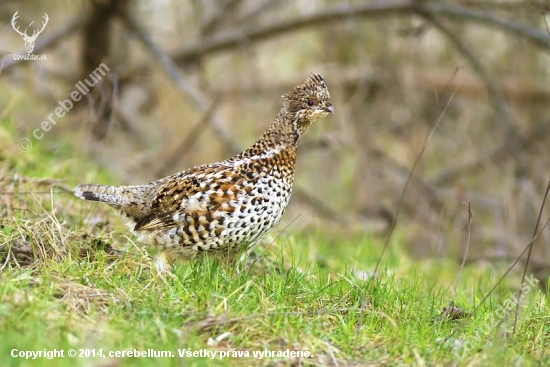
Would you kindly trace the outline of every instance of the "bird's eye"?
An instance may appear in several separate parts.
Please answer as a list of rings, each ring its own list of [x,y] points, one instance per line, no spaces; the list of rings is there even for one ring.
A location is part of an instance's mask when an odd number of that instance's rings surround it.
[[[314,101],[312,99],[308,99],[308,100],[307,102],[308,106],[313,106],[314,105]]]

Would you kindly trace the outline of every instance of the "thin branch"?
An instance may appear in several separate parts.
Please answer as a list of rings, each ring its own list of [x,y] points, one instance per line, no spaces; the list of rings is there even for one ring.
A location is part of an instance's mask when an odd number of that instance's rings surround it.
[[[205,20],[201,26],[200,34],[204,36],[210,35],[216,31],[220,26],[224,22],[234,17],[228,16],[233,12],[239,7],[242,0],[227,0],[223,1],[217,1],[217,7],[214,14],[210,18]]]
[[[296,198],[302,203],[310,207],[314,210],[316,214],[335,223],[342,225],[346,224],[347,222],[346,218],[326,204],[326,201],[320,199],[311,194],[311,190],[305,190],[299,187],[294,187],[292,195]]]
[[[3,57],[2,59],[2,63],[0,65],[0,76],[2,73],[3,66],[5,59],[5,57],[10,54],[12,53],[8,51]]]
[[[119,13],[119,15],[125,25],[137,38],[149,52],[159,63],[165,72],[175,84],[177,88],[187,95],[190,100],[197,108],[200,112],[205,112],[211,104],[203,94],[188,82],[169,56],[159,47],[153,41],[149,36],[135,21],[125,14]],[[239,152],[240,150],[228,133],[225,130],[216,116],[212,115],[208,121],[210,126],[215,134],[232,154]]]
[[[214,112],[220,101],[220,95],[218,95],[204,113],[199,122],[193,126],[185,138],[170,157],[165,160],[165,164],[161,166],[154,176],[158,177],[170,174],[177,162],[189,152],[193,147],[195,142],[197,142],[200,135],[204,130],[207,125],[207,121],[211,119]]]
[[[521,149],[521,144],[518,132],[510,113],[508,106],[499,93],[496,86],[478,59],[469,49],[459,37],[430,13],[420,12],[423,17],[431,23],[443,34],[450,40],[459,51],[468,61],[476,73],[482,80],[495,107],[499,113],[506,129],[506,135],[508,143],[516,159],[516,172],[517,176],[523,176],[527,169],[524,155]]]
[[[507,1],[503,0],[494,0],[490,1],[476,0],[461,0],[460,3],[461,5],[470,7],[474,8],[489,9],[493,10],[516,11],[525,8],[529,1],[525,1],[511,0]]]
[[[550,30],[546,17],[546,16],[543,12],[543,18],[545,23],[546,29],[548,33],[549,34],[550,34]]]
[[[472,216],[471,204],[471,200],[468,200],[468,230],[467,241],[465,250],[463,258],[463,260],[459,269],[454,288],[452,295],[451,305],[455,303],[454,302],[459,282],[468,254],[470,245],[471,234]]]
[[[542,201],[537,220],[533,234],[534,239],[536,235],[540,224],[545,205],[550,189],[550,180],[549,178],[546,188],[543,200]],[[523,287],[525,280],[527,270],[531,256],[533,245],[535,241],[533,240],[530,244],[522,276],[522,280],[520,286],[518,290],[517,299],[520,300],[521,298]],[[513,329],[513,335],[515,335],[516,329],[519,310],[519,301],[516,305],[516,309],[515,313]]]
[[[482,11],[471,10],[463,7],[449,6],[441,3],[433,4],[424,4],[418,1],[385,1],[355,6],[351,6],[347,4],[339,4],[325,9],[317,13],[279,22],[268,26],[240,29],[234,29],[202,39],[182,49],[174,54],[174,60],[179,63],[208,54],[233,49],[282,35],[282,34],[321,25],[325,28],[327,24],[358,17],[369,18],[378,18],[382,16],[396,16],[409,15],[416,12],[422,12],[436,16],[442,16],[461,21],[467,20],[475,22],[507,32],[526,39],[543,49],[550,50],[550,35],[540,30],[521,23],[500,19]]]
[[[466,323],[477,311],[490,296],[508,274],[520,260],[530,247],[536,240],[542,232],[547,226],[550,222],[549,218],[541,229],[532,239],[525,247],[523,251],[518,255],[513,263],[509,267],[506,271],[499,279],[495,284],[483,298],[470,314],[468,314],[461,324],[458,325],[446,338],[447,341],[450,338],[452,334],[461,329]]]
[[[407,2],[385,3],[356,7],[351,7],[345,4],[330,8],[315,14],[308,15],[288,20],[284,20],[278,23],[259,28],[255,27],[251,29],[234,29],[202,39],[194,44],[188,46],[176,53],[174,59],[179,63],[207,54],[240,47],[244,45],[248,45],[253,42],[265,40],[285,33],[299,30],[303,28],[316,26],[321,24],[325,25],[329,22],[338,21],[349,18],[351,16],[369,16],[373,17],[381,15],[389,15],[399,13],[406,13],[411,11],[412,2],[408,1]]]
[[[235,22],[236,24],[240,24],[251,19],[256,19],[261,13],[274,6],[281,2],[281,0],[264,0],[263,2],[255,1],[253,7],[249,11],[249,12],[245,14],[238,18]]]
[[[508,20],[505,20],[495,17],[487,12],[477,11],[461,7],[448,7],[442,4],[435,5],[421,7],[434,15],[440,15],[459,20],[468,20],[480,23],[492,27],[497,28],[512,34],[526,39],[539,47],[550,51],[550,36],[544,32],[536,28],[531,27],[525,24]]]
[[[494,149],[489,152],[480,155],[473,160],[462,165],[462,166],[450,168],[442,173],[435,179],[431,180],[431,184],[435,186],[440,186],[462,176],[466,172],[475,170],[482,166],[485,162],[492,162],[494,163],[505,158],[513,153],[511,149],[509,140],[507,140],[499,147]],[[550,124],[548,121],[544,120],[537,125],[527,137],[520,137],[520,147],[524,149],[533,143],[545,137],[550,130]]]
[[[105,137],[109,136],[115,121],[115,113],[118,108],[119,103],[118,99],[119,93],[119,81],[118,74],[112,73],[108,73],[108,76],[112,83],[113,90],[112,88],[111,112],[108,123],[106,132]]]
[[[439,116],[436,122],[427,136],[421,149],[415,160],[415,161],[406,181],[399,200],[396,212],[391,225],[389,232],[387,236],[381,253],[378,259],[374,271],[376,275],[383,256],[387,248],[395,227],[400,210],[402,206],[405,193],[410,182],[413,176],[415,170],[426,148],[429,141],[442,120],[443,117],[448,109],[456,91],[458,88],[457,86],[453,91],[446,104],[445,107]]]

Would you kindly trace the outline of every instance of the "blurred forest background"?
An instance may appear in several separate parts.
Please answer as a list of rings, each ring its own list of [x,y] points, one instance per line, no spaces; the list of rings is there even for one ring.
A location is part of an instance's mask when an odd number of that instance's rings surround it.
[[[336,114],[310,128],[299,148],[297,178],[291,203],[280,229],[301,213],[288,232],[326,230],[337,247],[342,236],[372,235],[385,238],[400,207],[395,231],[413,257],[450,257],[461,261],[468,234],[468,200],[473,213],[469,262],[511,262],[531,240],[550,171],[550,2],[525,0],[397,1],[168,0],[156,1],[135,0],[25,1],[0,0],[0,19],[2,68],[0,78],[0,115],[10,115],[17,135],[56,155],[60,161],[71,159],[90,169],[101,167],[111,171],[111,184],[142,184],[195,165],[225,159],[253,143],[271,123],[282,103],[280,96],[315,71],[326,77]],[[110,72],[39,140],[32,135],[63,100],[103,62]],[[536,240],[530,271],[547,280],[550,270],[550,228],[546,228]],[[26,54],[23,40],[11,25],[16,11],[18,29],[41,30],[45,12],[49,21],[37,39],[32,54],[48,56],[46,61],[15,61],[13,54]],[[64,156],[62,147],[70,143],[81,148],[77,156]],[[92,181],[95,177],[69,177],[70,185]],[[21,151],[0,147],[0,154],[26,155]],[[418,157],[418,163],[403,195],[405,184]],[[436,128],[421,155],[426,138],[437,122]],[[548,219],[547,209],[541,223]]]

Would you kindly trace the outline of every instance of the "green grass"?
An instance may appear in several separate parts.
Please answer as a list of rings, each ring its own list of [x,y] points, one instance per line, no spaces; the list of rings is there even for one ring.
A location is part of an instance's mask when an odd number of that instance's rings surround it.
[[[79,182],[78,177],[95,177],[98,182],[108,182],[107,172],[85,170],[76,158],[60,163],[59,150],[66,156],[76,156],[69,145],[63,145],[55,152],[42,150],[39,143],[28,153],[19,152],[12,132],[0,129],[0,140],[4,144],[0,156],[0,209],[2,216],[0,231],[0,359],[2,366],[157,366],[254,365],[490,365],[488,366],[550,364],[550,302],[535,286],[522,303],[520,321],[516,334],[512,335],[513,313],[497,319],[501,324],[491,330],[492,315],[518,289],[519,275],[513,272],[469,320],[441,320],[438,316],[450,302],[458,265],[452,260],[413,260],[407,256],[406,245],[397,231],[387,252],[377,278],[370,274],[376,263],[383,241],[365,234],[292,233],[292,226],[269,247],[269,241],[254,252],[259,259],[245,271],[222,268],[215,260],[175,264],[171,274],[157,274],[151,255],[137,244],[135,239],[110,208],[77,200],[59,189]],[[494,268],[488,265],[467,266],[462,275],[454,304],[465,312],[471,312],[504,271],[504,265]],[[10,357],[14,349],[21,351],[63,350],[65,358],[28,360]],[[171,352],[175,357],[160,358],[108,357],[111,351],[150,350]],[[266,350],[274,352],[293,351],[310,352],[311,358],[274,357],[258,359],[252,353]],[[215,359],[200,357],[178,357],[179,351],[201,352],[217,352]],[[70,358],[66,355],[71,348],[85,357]],[[42,179],[60,179],[71,176],[71,181],[56,182]],[[84,355],[101,352],[105,358]]]

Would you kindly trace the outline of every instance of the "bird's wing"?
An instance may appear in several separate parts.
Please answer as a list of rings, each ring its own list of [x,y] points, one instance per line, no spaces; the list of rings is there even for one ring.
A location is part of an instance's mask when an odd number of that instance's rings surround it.
[[[172,216],[177,212],[173,211],[168,211],[160,213],[150,213],[136,221],[134,231],[141,230],[152,230],[164,228],[169,227],[175,224]]]
[[[154,196],[151,203],[150,213],[137,221],[134,230],[152,230],[170,227],[180,224],[189,225],[196,223],[203,217],[207,220],[212,220],[215,212],[220,213],[231,213],[235,210],[235,206],[238,202],[237,196],[239,192],[250,193],[250,188],[243,185],[244,177],[225,164],[219,163],[206,166],[201,166],[175,175],[167,179]]]

